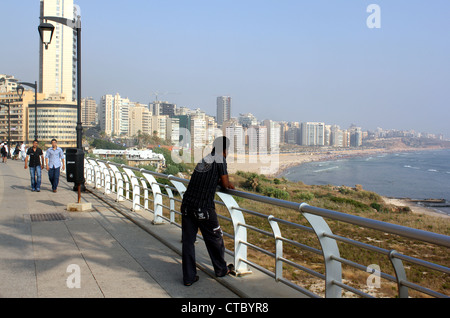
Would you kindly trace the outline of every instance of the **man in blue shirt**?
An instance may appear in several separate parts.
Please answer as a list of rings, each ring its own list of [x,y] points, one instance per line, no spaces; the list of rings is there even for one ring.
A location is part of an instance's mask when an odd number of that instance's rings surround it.
[[[60,168],[65,169],[64,156],[63,150],[57,146],[57,139],[52,139],[51,143],[52,147],[47,150],[45,156],[46,166],[47,172],[48,170],[49,179],[52,185],[52,191],[56,193],[59,182],[60,172]]]

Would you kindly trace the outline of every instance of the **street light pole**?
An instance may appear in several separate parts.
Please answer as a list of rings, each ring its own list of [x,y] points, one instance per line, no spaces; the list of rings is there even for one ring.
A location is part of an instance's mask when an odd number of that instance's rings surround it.
[[[70,19],[59,17],[45,16],[40,19],[47,20],[59,23],[69,27],[76,31],[77,37],[77,125],[76,129],[77,133],[77,149],[82,149],[82,137],[81,104],[81,17],[77,15],[77,18],[73,20],[68,20]],[[42,23],[39,27],[39,31],[44,45],[47,48],[51,41],[54,28],[52,24],[46,23]]]
[[[77,148],[80,154],[83,152],[82,143],[82,132],[81,99],[81,29],[81,17],[77,15],[76,19],[72,20],[60,17],[45,16],[40,18],[43,21],[47,21],[47,20],[59,23],[69,27],[76,31],[77,45],[77,124],[76,128],[77,144]],[[38,29],[40,34],[41,39],[46,49],[50,43],[53,35],[54,26],[46,22],[40,24]],[[81,203],[81,184],[79,181],[77,185],[78,191],[78,203]],[[83,170],[79,172],[84,176],[84,158],[78,167]]]
[[[19,85],[16,90],[20,97],[21,99],[24,91],[24,90],[22,86],[20,85],[24,85],[29,87],[34,88],[35,92],[35,130],[34,139],[37,140],[38,140],[37,126],[37,82],[36,80],[34,84],[25,82],[19,82],[18,85]]]

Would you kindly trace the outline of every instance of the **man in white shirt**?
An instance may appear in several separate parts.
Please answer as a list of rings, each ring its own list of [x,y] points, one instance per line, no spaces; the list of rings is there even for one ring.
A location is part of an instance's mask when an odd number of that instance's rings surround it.
[[[61,165],[63,170],[65,166],[63,150],[57,146],[57,142],[55,138],[51,140],[52,147],[47,150],[45,155],[46,167],[50,181],[52,185],[52,191],[56,193],[59,182],[60,172]]]

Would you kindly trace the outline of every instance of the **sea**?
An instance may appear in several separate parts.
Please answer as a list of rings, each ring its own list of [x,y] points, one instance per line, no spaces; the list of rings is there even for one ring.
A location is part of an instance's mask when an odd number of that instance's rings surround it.
[[[291,181],[301,181],[308,185],[325,185],[329,184],[337,186],[343,185],[353,187],[358,184],[362,186],[364,190],[372,191],[386,197],[414,199],[418,200],[435,199],[442,199],[447,200],[442,204],[432,205],[436,212],[450,215],[450,148],[440,150],[431,150],[382,154],[364,157],[359,157],[307,163],[287,169],[280,175]]]

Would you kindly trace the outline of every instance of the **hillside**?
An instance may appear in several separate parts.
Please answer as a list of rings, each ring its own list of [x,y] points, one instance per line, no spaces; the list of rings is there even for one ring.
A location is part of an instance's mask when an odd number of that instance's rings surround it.
[[[443,234],[450,235],[450,220],[423,214],[414,214],[409,207],[387,204],[380,195],[363,189],[358,185],[352,188],[343,186],[338,187],[330,185],[321,186],[313,185],[306,185],[301,182],[291,182],[283,178],[271,178],[253,173],[239,171],[230,177],[237,189],[296,202],[305,202],[313,206],[342,212],[391,223]],[[404,254],[421,258],[449,267],[448,250],[429,244],[418,242],[336,221],[326,220],[333,233],[390,250],[394,249]],[[450,294],[450,277],[440,272],[435,272],[413,265],[406,264],[408,279],[446,294]],[[381,255],[343,243],[338,243],[342,257],[362,265],[378,264],[383,272],[394,275],[389,259]],[[241,198],[236,198],[240,207],[268,215],[273,215],[303,225],[309,226],[308,222],[296,211],[281,208]],[[286,257],[324,274],[323,259],[317,255],[287,244],[284,249]],[[323,293],[324,287],[322,282],[299,270],[286,265],[284,275],[298,281],[319,293]],[[284,226],[282,230],[283,236],[320,249],[316,235]],[[368,274],[343,264],[343,279],[352,286],[364,289]],[[273,252],[273,240],[253,231],[248,231],[248,241]],[[382,288],[373,291],[377,297],[396,297],[396,284],[383,280]],[[249,249],[249,257],[254,261],[272,270],[274,266],[273,260],[262,253]],[[246,214],[246,223],[272,232],[266,221]],[[233,233],[232,225],[222,221],[224,230],[229,233]],[[411,297],[427,297],[423,294],[411,291]],[[227,217],[228,212],[220,206],[217,210]],[[232,249],[232,240],[226,239],[228,248]]]

